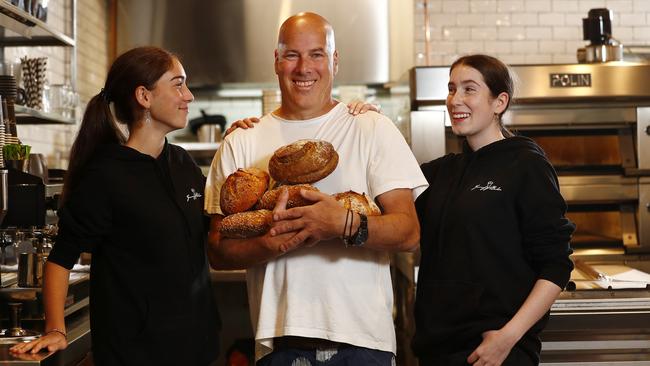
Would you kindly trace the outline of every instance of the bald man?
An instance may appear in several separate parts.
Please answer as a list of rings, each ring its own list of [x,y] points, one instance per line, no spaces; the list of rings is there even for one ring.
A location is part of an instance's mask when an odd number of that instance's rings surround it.
[[[274,64],[282,96],[281,107],[261,119],[254,129],[236,130],[225,138],[212,163],[206,189],[206,212],[212,215],[209,243],[209,259],[214,269],[246,269],[251,317],[256,339],[256,357],[261,365],[343,365],[393,365],[396,345],[392,316],[393,296],[389,267],[389,252],[416,250],[419,240],[419,227],[413,200],[428,186],[416,161],[399,131],[389,119],[375,112],[356,115],[349,114],[344,104],[332,98],[332,85],[338,66],[338,53],[335,47],[334,31],[325,18],[313,13],[300,13],[287,19],[280,28]],[[311,206],[285,209],[286,194],[274,211],[274,225],[266,235],[247,239],[230,239],[219,236],[218,228],[223,216],[219,203],[220,189],[227,176],[238,169],[254,167],[267,170],[270,157],[277,148],[301,139],[319,139],[331,142],[339,155],[339,165],[330,175],[314,184],[321,192],[303,191],[302,195],[315,203]],[[348,190],[367,193],[382,207],[382,215],[367,217],[356,213],[350,214],[330,196]],[[341,239],[344,228],[353,234]]]

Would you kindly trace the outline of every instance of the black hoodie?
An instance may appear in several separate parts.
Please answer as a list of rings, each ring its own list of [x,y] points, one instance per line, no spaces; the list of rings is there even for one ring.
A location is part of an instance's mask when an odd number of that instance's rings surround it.
[[[500,329],[513,317],[529,294],[537,279],[546,279],[563,288],[568,281],[572,267],[569,242],[575,226],[565,218],[566,205],[560,193],[556,173],[543,152],[532,140],[524,137],[512,137],[492,143],[473,153],[466,143],[462,154],[450,154],[425,164],[421,167],[430,185],[426,191],[417,198],[416,205],[421,226],[421,261],[418,277],[415,309],[416,333],[413,342],[414,353],[421,359],[471,349],[481,343],[483,331]],[[519,343],[533,359],[538,357],[541,345],[538,336],[549,314],[532,327]]]
[[[59,211],[59,234],[48,260],[70,269],[82,252],[92,252],[90,305],[92,346],[95,365],[206,365],[216,359],[218,352],[218,316],[211,288],[207,259],[205,252],[207,221],[203,213],[204,176],[189,155],[182,148],[166,143],[161,155],[156,159],[125,146],[113,145],[102,147],[82,173],[82,179]]]

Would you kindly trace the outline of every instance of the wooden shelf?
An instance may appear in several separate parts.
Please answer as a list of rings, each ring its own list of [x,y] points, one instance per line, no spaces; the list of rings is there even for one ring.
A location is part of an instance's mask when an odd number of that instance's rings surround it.
[[[62,32],[53,29],[46,23],[36,18],[30,14],[6,1],[0,0],[0,27],[4,27],[4,35],[0,35],[0,47],[31,46],[58,46],[75,47],[75,40]]]

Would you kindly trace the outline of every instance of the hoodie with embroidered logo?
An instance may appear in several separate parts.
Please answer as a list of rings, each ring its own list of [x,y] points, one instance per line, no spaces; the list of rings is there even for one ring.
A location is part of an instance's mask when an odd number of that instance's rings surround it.
[[[122,145],[109,145],[101,147],[82,173],[82,178],[59,211],[59,234],[48,260],[70,269],[82,252],[92,252],[90,301],[92,348],[95,365],[208,365],[217,358],[219,344],[218,335],[219,319],[211,287],[208,262],[205,253],[208,222],[203,212],[204,177],[190,156],[181,148],[166,142],[161,155],[155,158]]]
[[[556,173],[542,150],[531,139],[516,136],[495,142],[473,152],[466,143],[461,154],[450,154],[421,166],[430,186],[415,202],[421,226],[421,259],[418,277],[415,310],[416,332],[412,345],[415,354],[422,359],[473,349],[481,343],[483,331],[500,329],[516,314],[538,279],[549,280],[564,289],[573,266],[569,256],[572,252],[568,243],[575,227],[565,216],[567,206],[560,193]],[[548,313],[522,337],[518,345],[534,360],[538,360],[541,344],[538,335],[548,319]]]

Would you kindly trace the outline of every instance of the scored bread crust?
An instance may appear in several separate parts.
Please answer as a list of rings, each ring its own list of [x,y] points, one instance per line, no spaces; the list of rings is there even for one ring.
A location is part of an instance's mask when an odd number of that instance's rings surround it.
[[[331,143],[321,140],[299,140],[295,142],[277,149],[274,153],[269,162],[269,172],[272,178],[279,182],[292,184],[313,183],[324,178],[334,171],[338,163],[338,155]]]
[[[281,186],[265,192],[261,199],[259,201],[256,207],[259,209],[264,209],[273,210],[280,195],[283,189],[287,189],[288,193],[288,198],[286,208],[299,207],[313,204],[313,202],[306,199],[301,196],[300,191],[302,189],[314,191],[319,191],[317,188],[309,184],[299,184],[297,185],[289,185]]]
[[[381,211],[379,207],[375,204],[373,200],[365,194],[361,194],[353,191],[349,191],[335,194],[334,198],[347,209],[369,216],[381,215]]]
[[[249,210],[256,204],[268,188],[270,176],[265,171],[256,168],[240,169],[228,176],[221,189],[220,196],[220,206],[224,215],[228,215]]]
[[[224,217],[221,222],[219,227],[219,231],[222,237],[243,239],[263,235],[270,229],[273,221],[272,211],[263,209],[261,210],[249,211],[237,213]]]

